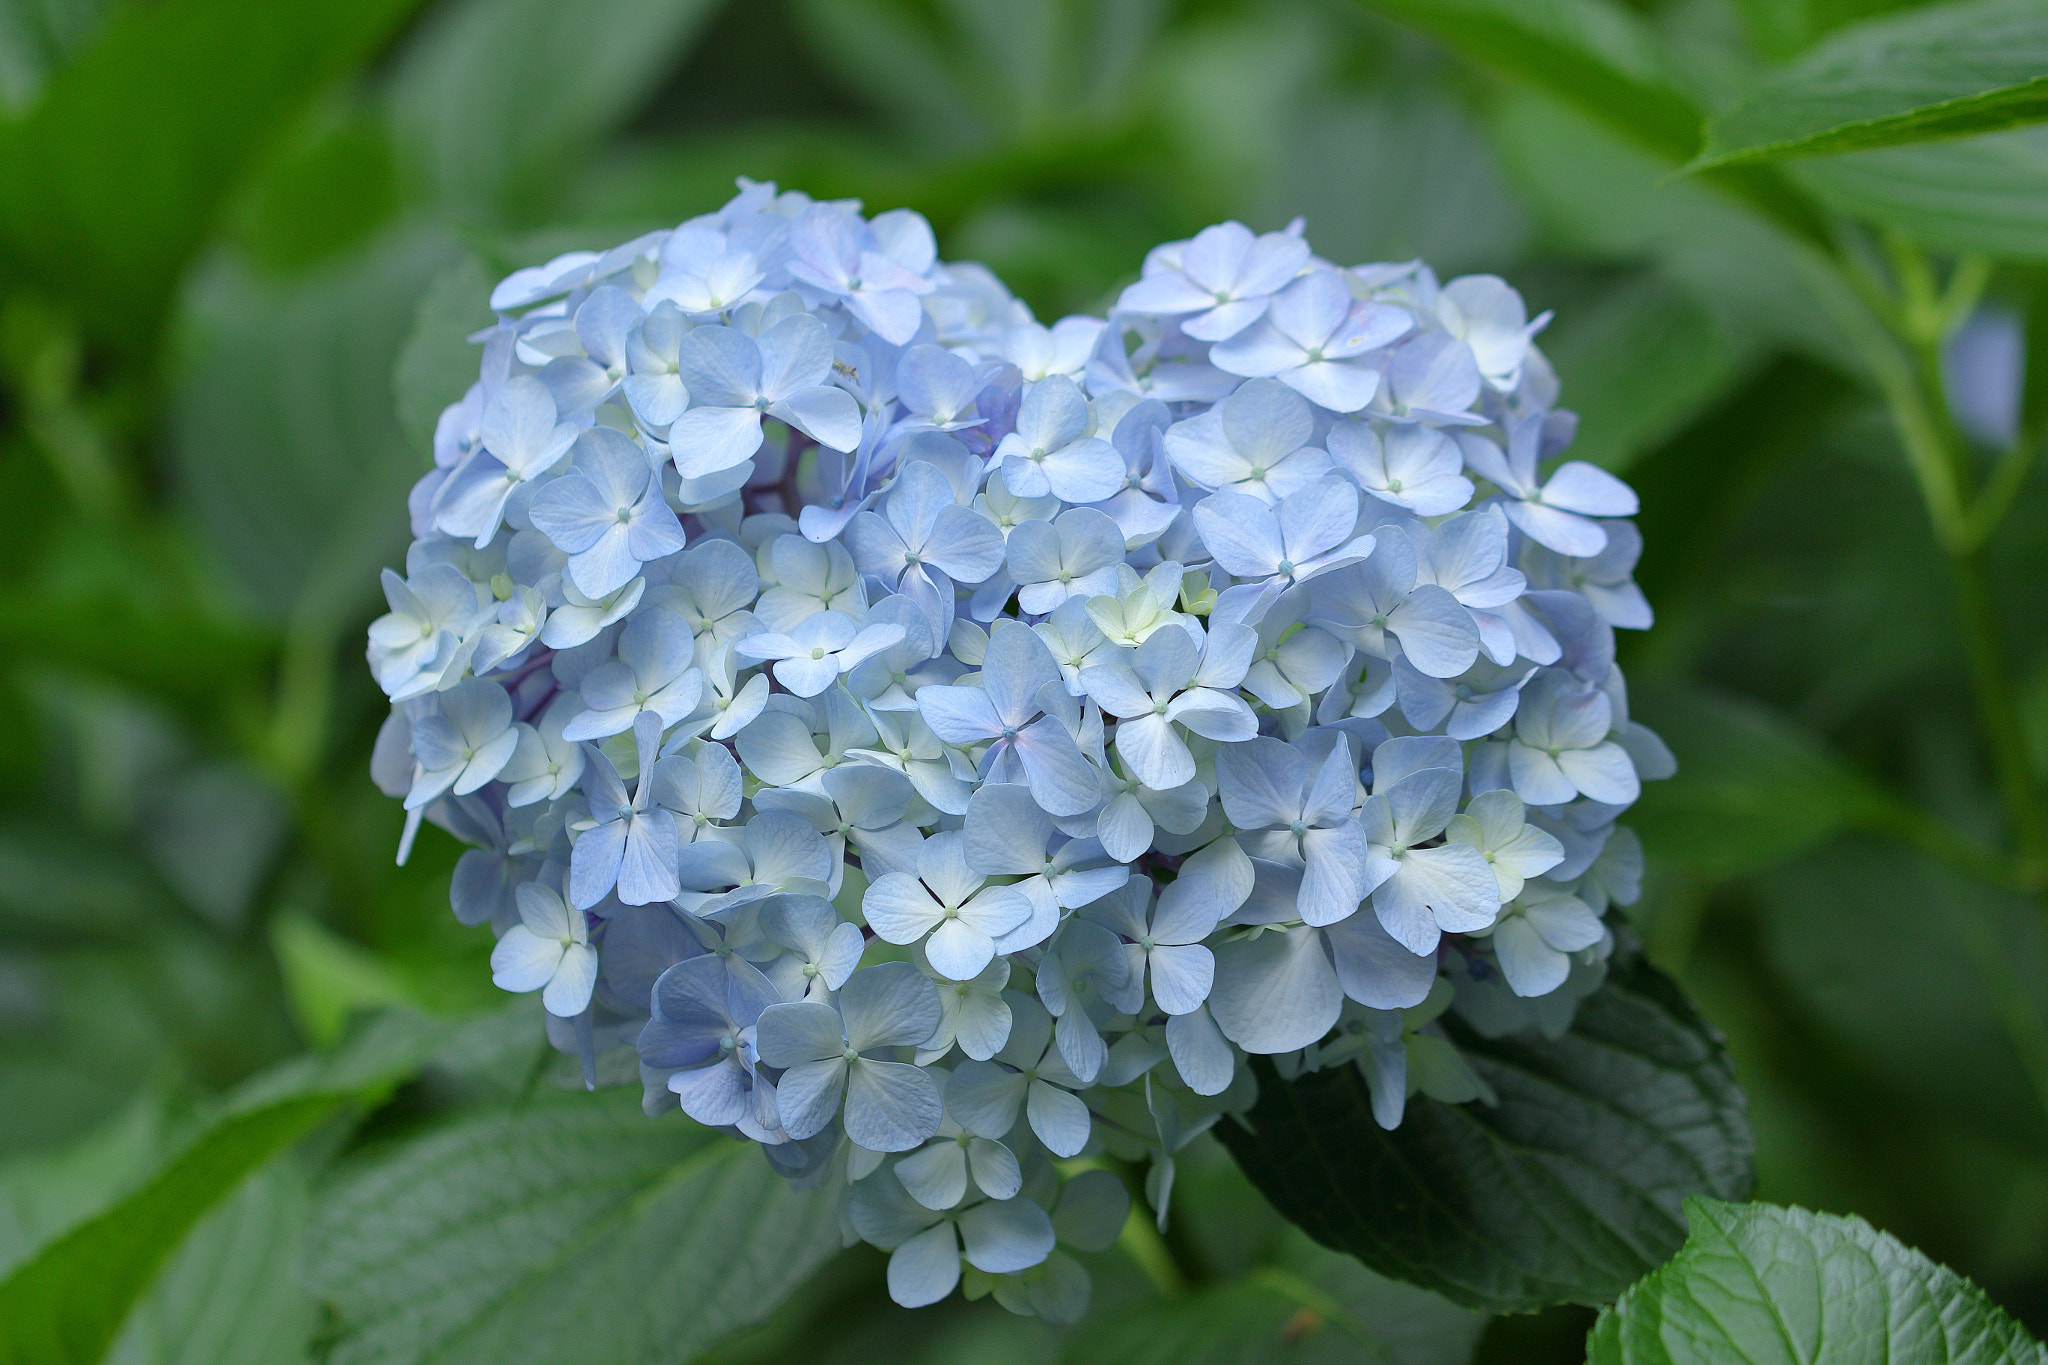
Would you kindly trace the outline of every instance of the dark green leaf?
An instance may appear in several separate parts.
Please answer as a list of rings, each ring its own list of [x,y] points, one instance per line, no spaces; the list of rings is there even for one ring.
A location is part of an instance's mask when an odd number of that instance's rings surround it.
[[[1896,801],[1833,755],[1818,738],[1758,702],[1696,688],[1680,694],[1648,692],[1634,710],[1664,738],[1678,758],[1683,780],[1649,786],[1628,821],[1642,836],[1652,857],[1680,862],[1713,880],[1738,876],[1774,866],[1848,827],[1896,825],[1900,812]]]
[[[573,180],[566,173],[631,116],[666,75],[714,7],[710,0],[596,0],[565,7],[554,0],[461,0],[440,9],[407,50],[392,78],[389,107],[398,148],[441,206],[466,220],[502,225],[556,209]]]
[[[29,827],[0,828],[0,911],[18,922],[85,932],[113,934],[133,931],[149,918],[174,913],[168,898],[127,851],[109,850],[79,839],[76,830]]]
[[[2041,187],[2048,182],[2048,129],[2029,128],[1940,145],[1901,147],[1812,160],[1788,168],[1788,174],[1827,204],[1844,213],[1894,227],[1933,248],[2036,260],[2048,259],[2048,196]]]
[[[357,64],[385,38],[417,0],[311,0],[294,4],[246,4],[239,0],[165,0],[121,7],[76,61],[56,73],[25,118],[0,127],[0,245],[38,286],[67,294],[80,305],[80,321],[110,344],[130,348],[153,339],[155,315],[218,216],[222,200],[310,95]]]
[[[1356,1256],[1379,1273],[1410,1281],[1473,1308],[1518,1313],[1556,1302],[1603,1303],[1670,1255],[1683,1240],[1682,1200],[1697,1192],[1738,1199],[1748,1192],[1751,1143],[1740,1096],[1721,1044],[1667,977],[1639,959],[1617,963],[1602,988],[1582,1003],[1570,1031],[1555,1040],[1530,1035],[1487,1040],[1453,1021],[1456,1043],[1501,1099],[1496,1107],[1412,1098],[1402,1124],[1390,1134],[1376,1125],[1359,1070],[1345,1065],[1282,1081],[1267,1063],[1255,1062],[1261,1094],[1244,1127],[1225,1121],[1214,1130],[1272,1204],[1321,1243]]]
[[[127,1196],[50,1242],[0,1282],[0,1361],[10,1365],[91,1365],[101,1357],[157,1271],[202,1217],[240,1184],[249,1173],[357,1097],[382,1089],[417,1066],[438,1032],[399,1016],[380,1019],[332,1058],[304,1058],[255,1079],[177,1157]]]
[[[1740,103],[1709,121],[1707,142],[1694,168],[1853,151],[1976,134],[2048,119],[2048,12],[2036,0],[1969,0],[1864,23],[1839,34],[1770,79]]]
[[[636,1365],[650,1359],[685,1361],[726,1335],[766,1317],[781,1299],[839,1248],[836,1189],[793,1192],[750,1144],[733,1142],[675,1116],[655,1121],[641,1113],[637,1090],[568,1098],[517,1112],[492,1112],[410,1142],[351,1172],[317,1207],[310,1281],[336,1317],[332,1363],[484,1362],[494,1365],[572,1360],[588,1365]]]
[[[1974,1284],[1860,1220],[1762,1204],[1735,1205],[1695,1197],[1685,1207],[1692,1234],[1675,1260],[1648,1276],[1602,1314],[1590,1338],[1589,1365],[1855,1365],[1880,1360],[1892,1365],[1950,1365],[1951,1361],[2040,1365],[2048,1353]]]

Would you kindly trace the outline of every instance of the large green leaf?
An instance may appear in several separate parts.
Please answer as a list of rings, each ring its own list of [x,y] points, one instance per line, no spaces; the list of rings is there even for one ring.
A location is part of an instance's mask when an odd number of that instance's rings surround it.
[[[1890,148],[1797,163],[1787,173],[1830,206],[1844,213],[1895,227],[1929,247],[2034,260],[2048,259],[2048,196],[2041,187],[2048,182],[2048,130],[2037,126],[1944,144]]]
[[[222,200],[314,91],[357,64],[386,38],[416,0],[306,0],[302,3],[249,5],[241,0],[163,0],[121,7],[74,62],[55,73],[26,117],[0,126],[0,242],[17,272],[78,302],[81,322],[111,344],[131,347],[154,338],[154,316],[176,283],[182,266],[217,222]]]
[[[312,1304],[296,1276],[308,1217],[307,1164],[288,1152],[258,1170],[198,1224],[170,1260],[130,1317],[106,1356],[106,1365],[287,1365],[304,1361],[315,1318]]]
[[[1603,987],[1582,1003],[1570,1030],[1561,1037],[1481,1038],[1453,1018],[1454,1040],[1499,1097],[1497,1107],[1412,1098],[1400,1127],[1389,1133],[1374,1123],[1367,1088],[1356,1067],[1339,1066],[1285,1081],[1265,1062],[1255,1062],[1261,1096],[1242,1125],[1219,1123],[1216,1132],[1272,1204],[1322,1244],[1353,1254],[1377,1272],[1422,1285],[1471,1308],[1518,1313],[1556,1302],[1604,1303],[1670,1255],[1684,1238],[1681,1202],[1692,1193],[1743,1198],[1750,1183],[1750,1140],[1741,1098],[1718,1038],[1664,975],[1638,958],[1617,964]]]
[[[415,226],[394,228],[362,251],[290,283],[267,280],[233,260],[216,259],[196,278],[190,294],[171,442],[179,498],[215,561],[256,614],[281,622],[295,610],[337,622],[375,597],[377,568],[401,562],[407,534],[406,489],[430,465],[427,449],[410,447],[391,411],[391,373],[424,288],[458,250],[444,232]]]
[[[1590,1338],[1589,1365],[1854,1365],[1882,1361],[1889,1365],[2040,1365],[2048,1352],[1971,1282],[1858,1219],[1759,1204],[1733,1205],[1696,1197],[1685,1206],[1692,1233],[1683,1250],[1603,1312]]]
[[[125,1110],[67,1147],[16,1158],[0,1167],[0,1276],[12,1270],[53,1237],[98,1212],[148,1174],[162,1144],[163,1106],[160,1096],[145,1093]]]
[[[461,220],[499,225],[549,213],[558,207],[574,179],[564,169],[579,166],[605,137],[628,119],[672,70],[682,51],[714,8],[712,0],[593,0],[566,6],[554,0],[459,0],[438,10],[406,51],[390,82],[389,107],[397,147],[432,199]]]
[[[1709,122],[1707,143],[1693,167],[1702,168],[1796,156],[1822,155],[1971,135],[2048,119],[2048,11],[2036,0],[1968,0],[1860,24],[1833,37]]]
[[[414,1140],[356,1167],[318,1203],[308,1276],[335,1321],[331,1365],[370,1361],[383,1365],[578,1361],[582,1365],[625,1365],[689,1359],[724,1336],[759,1320],[839,1247],[836,1189],[793,1192],[750,1144],[731,1142],[676,1115],[657,1121],[642,1114],[637,1092],[620,1091],[492,1112]]]
[[[99,1361],[156,1273],[202,1217],[258,1167],[353,1100],[382,1090],[418,1066],[439,1030],[401,1016],[385,1016],[332,1057],[299,1059],[253,1080],[175,1158],[129,1194],[49,1242],[0,1281],[0,1361],[8,1365],[89,1365]]]

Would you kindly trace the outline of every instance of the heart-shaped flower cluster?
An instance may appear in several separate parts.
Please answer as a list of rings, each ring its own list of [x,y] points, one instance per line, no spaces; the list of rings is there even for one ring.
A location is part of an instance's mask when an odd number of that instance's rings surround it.
[[[1420,261],[1341,268],[1314,257],[1299,225],[1260,235],[1232,221],[1154,250],[1109,314],[1041,324],[981,266],[939,263],[926,221],[745,183],[732,203],[674,229],[515,273],[493,291],[480,380],[440,418],[433,468],[410,499],[415,541],[370,637],[370,666],[393,702],[374,768],[409,814],[402,850],[426,817],[468,842],[451,890],[457,917],[496,931],[495,981],[542,997],[554,1042],[591,1077],[640,1074],[650,1112],[669,1106],[754,1141],[795,1181],[845,1180],[847,1226],[890,1253],[890,1292],[912,1306],[966,1290],[1060,1320],[1086,1305],[1087,1277],[1056,1245],[1106,1246],[1127,1213],[1119,1181],[1070,1163],[1098,1153],[1152,1163],[1147,1192],[1163,1217],[1177,1149],[1254,1095],[1245,1054],[1272,1054],[1280,1071],[1357,1064],[1389,1129],[1411,1094],[1486,1103],[1491,1092],[1434,1021],[1449,1008],[1482,1034],[1562,1027],[1605,970],[1608,907],[1636,897],[1641,851],[1615,819],[1672,760],[1629,714],[1612,629],[1648,627],[1630,489],[1592,464],[1555,460],[1574,432],[1519,295],[1492,275],[1441,282]]]

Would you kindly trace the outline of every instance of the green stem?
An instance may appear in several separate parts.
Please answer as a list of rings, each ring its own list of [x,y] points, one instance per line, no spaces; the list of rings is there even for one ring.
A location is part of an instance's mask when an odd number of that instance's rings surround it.
[[[1925,850],[1977,877],[2022,891],[2048,917],[2048,822],[2027,756],[2025,731],[2007,668],[2007,651],[1985,572],[1984,550],[2026,479],[2039,442],[2031,435],[2003,457],[1982,488],[1971,494],[1972,472],[1946,404],[1939,348],[1978,301],[1991,273],[1981,257],[1959,261],[1945,287],[1937,289],[1924,255],[1906,238],[1892,234],[1884,243],[1898,291],[1894,296],[1852,251],[1837,255],[1843,275],[1871,312],[1842,318],[1845,330],[1863,353],[1881,389],[1920,491],[1937,541],[1948,560],[1976,709],[2015,851],[2011,859],[1946,836],[1933,821],[1908,811],[1899,832]],[[2014,974],[1996,928],[1963,911],[1951,909],[1991,1004],[2042,1108],[2048,1111],[2048,1020]]]
[[[1190,1288],[1187,1280],[1153,1221],[1139,1204],[1134,1201],[1117,1243],[1142,1271],[1160,1297],[1170,1299],[1184,1297]]]
[[[2000,631],[1983,568],[1981,552],[1974,551],[1951,558],[1951,571],[1977,708],[1991,754],[2000,797],[2006,809],[2019,861],[2017,882],[2036,895],[2048,887],[2048,825],[2027,756],[2028,750],[2021,714],[2007,672]]]
[[[1967,518],[1967,538],[1973,549],[1987,543],[2010,510],[2032,469],[2043,442],[2032,435],[2023,436],[2003,454],[1969,510]]]
[[[1923,254],[1907,239],[1890,235],[1885,244],[1899,292],[1897,300],[1884,299],[1880,285],[1850,262],[1845,275],[1893,330],[1889,338],[1870,326],[1850,329],[1882,391],[1924,501],[1937,542],[1948,559],[1975,704],[2017,857],[2013,882],[2035,894],[2048,888],[2048,821],[2028,762],[2024,727],[2007,671],[2007,650],[1985,576],[1982,550],[2026,470],[2001,468],[1980,496],[1965,492],[1969,471],[1945,402],[1940,373],[1940,347],[1948,333],[1975,304],[1988,278],[1988,267],[1969,259],[1958,265],[1945,288],[1938,288]]]

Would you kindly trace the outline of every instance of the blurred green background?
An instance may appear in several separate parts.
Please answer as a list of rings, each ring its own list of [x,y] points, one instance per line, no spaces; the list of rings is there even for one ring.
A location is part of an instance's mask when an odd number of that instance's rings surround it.
[[[1229,216],[1269,229],[1300,213],[1319,252],[1342,263],[1425,255],[1442,274],[1497,271],[1558,317],[1542,339],[1582,420],[1579,450],[1639,489],[1654,632],[1621,642],[1638,716],[1665,732],[1682,766],[1637,812],[1652,874],[1636,918],[1650,950],[1727,1034],[1753,1105],[1761,1199],[1858,1214],[1975,1278],[2039,1333],[2048,1330],[2048,991],[2040,908],[1981,855],[2003,826],[1940,550],[1829,282],[1795,240],[1542,93],[1470,66],[1364,6],[1327,0],[279,0],[0,0],[0,1037],[0,1271],[141,1175],[214,1098],[262,1068],[336,1037],[353,1007],[394,1003],[477,1026],[354,1132],[331,1124],[268,1166],[202,1225],[124,1328],[115,1354],[129,1361],[297,1361],[349,1344],[347,1316],[316,1273],[339,1168],[549,1087],[525,1014],[506,1011],[487,979],[488,932],[456,926],[445,896],[458,845],[430,829],[408,868],[391,865],[402,816],[366,772],[384,704],[360,660],[380,566],[402,561],[405,489],[426,466],[433,418],[475,360],[442,341],[451,325],[480,324],[489,281],[565,248],[602,246],[717,206],[739,174],[928,215],[947,258],[986,261],[1047,319],[1104,306],[1151,245]],[[1167,1239],[1095,1256],[1096,1310],[1078,1334],[959,1301],[911,1316],[887,1305],[873,1253],[842,1256],[722,1360],[1292,1360],[1576,1360],[1588,1312],[1485,1322],[1314,1250],[1282,1226],[1206,1139],[1190,1154]],[[1838,214],[1897,225],[1937,253],[1991,253],[1982,327],[2035,339],[2017,441],[2039,445],[2048,408],[2048,142],[2038,130],[1797,164],[1793,179]],[[1900,6],[1887,0],[1638,0],[1683,89],[1708,109],[1840,25]],[[2034,782],[2048,770],[2048,489],[2032,477],[1987,555]]]

